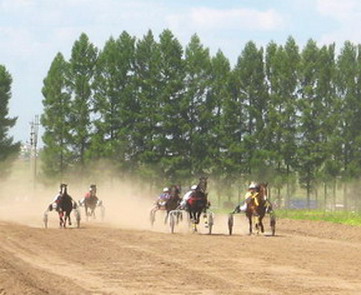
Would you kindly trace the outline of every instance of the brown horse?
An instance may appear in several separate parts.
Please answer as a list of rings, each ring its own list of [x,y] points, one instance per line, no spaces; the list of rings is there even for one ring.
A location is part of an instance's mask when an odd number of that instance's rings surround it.
[[[72,210],[77,208],[76,202],[74,202],[72,198],[67,192],[67,185],[65,184],[61,184],[61,193],[58,199],[58,202],[57,211],[59,215],[59,223],[60,227],[62,227],[66,228],[66,222],[68,221],[69,226],[71,225],[71,221],[70,214]]]
[[[254,218],[255,226],[258,235],[260,230],[262,234],[263,232],[264,234],[264,226],[262,221],[266,213],[267,207],[266,196],[267,198],[267,183],[263,183],[259,184],[259,189],[258,194],[257,194],[249,200],[247,202],[246,215],[249,221],[249,234],[251,235],[253,231],[253,220]]]
[[[197,231],[197,224],[199,224],[200,220],[200,215],[207,212],[205,211],[209,208],[210,204],[208,201],[207,196],[208,195],[207,190],[207,177],[201,177],[198,185],[197,188],[190,198],[187,202],[186,210],[189,212],[189,216],[192,223],[194,233],[195,232]]]

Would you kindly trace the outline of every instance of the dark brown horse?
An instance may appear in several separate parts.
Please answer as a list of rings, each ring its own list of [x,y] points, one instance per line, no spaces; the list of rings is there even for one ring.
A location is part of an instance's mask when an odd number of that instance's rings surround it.
[[[60,223],[59,222],[60,227],[62,227],[66,228],[66,222],[68,221],[69,226],[71,226],[71,219],[70,214],[72,210],[77,208],[76,202],[74,202],[72,198],[67,192],[67,185],[62,183],[61,188],[61,192],[59,197],[57,201],[57,211],[59,215],[59,219]]]
[[[206,212],[210,205],[207,198],[208,193],[207,192],[207,177],[202,177],[199,179],[199,183],[196,190],[195,191],[191,196],[187,202],[186,210],[189,212],[190,221],[191,221],[193,227],[193,231],[196,232],[197,230],[197,226],[199,223],[201,214]]]
[[[258,193],[247,201],[246,215],[249,221],[249,234],[251,235],[253,231],[253,220],[255,223],[255,227],[258,235],[260,230],[263,234],[264,232],[264,226],[262,221],[266,213],[267,208],[266,204],[267,190],[267,184],[261,183],[260,185],[259,183]]]

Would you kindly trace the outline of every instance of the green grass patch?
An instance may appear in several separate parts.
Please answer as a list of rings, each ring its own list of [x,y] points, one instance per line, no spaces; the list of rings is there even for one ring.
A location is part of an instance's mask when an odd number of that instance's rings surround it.
[[[325,221],[342,224],[352,225],[357,226],[361,226],[361,212],[330,212],[318,210],[277,210],[276,213],[277,217],[284,218],[294,219],[299,220],[312,220]]]

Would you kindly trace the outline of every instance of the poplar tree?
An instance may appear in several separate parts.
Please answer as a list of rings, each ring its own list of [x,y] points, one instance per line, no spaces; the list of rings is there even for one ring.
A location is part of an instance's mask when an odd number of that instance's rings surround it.
[[[42,92],[44,98],[42,102],[44,107],[42,116],[41,117],[41,123],[44,129],[44,133],[42,138],[44,145],[42,154],[43,166],[43,170],[44,174],[54,176],[61,176],[71,163],[71,155],[72,155],[69,144],[71,127],[70,125],[71,103],[70,99],[71,97],[66,84],[66,76],[68,69],[68,65],[61,53],[58,53],[54,59],[51,65],[46,78],[44,78]]]
[[[4,161],[12,160],[15,155],[19,152],[20,146],[20,142],[14,142],[14,139],[8,133],[11,127],[15,125],[17,118],[10,118],[8,105],[11,98],[11,90],[12,78],[10,74],[3,65],[0,65],[0,177],[6,176],[9,172],[10,167],[9,163]]]
[[[269,156],[266,149],[267,142],[265,140],[265,126],[267,118],[268,102],[268,98],[267,87],[265,79],[263,53],[263,49],[257,49],[256,45],[252,42],[248,42],[238,59],[235,69],[235,73],[238,85],[237,94],[242,102],[244,110],[242,121],[243,119],[245,123],[245,129],[242,138],[243,143],[246,153],[246,173],[257,178],[263,178],[266,171],[266,161]]]
[[[68,83],[71,96],[70,131],[70,142],[73,154],[73,162],[84,166],[86,162],[86,153],[90,143],[90,139],[93,131],[92,120],[91,116],[93,112],[93,93],[92,84],[94,80],[94,75],[98,52],[97,48],[90,42],[88,36],[83,32],[75,42],[72,48],[71,57],[69,61],[69,70],[67,73],[67,83]]]
[[[276,187],[278,191],[278,196],[280,199],[280,190],[286,183],[286,204],[288,204],[290,195],[290,184],[292,181],[292,174],[296,166],[295,160],[296,152],[297,102],[297,93],[299,89],[299,82],[297,73],[300,61],[299,49],[292,37],[289,37],[284,47],[271,42],[267,47],[266,54],[266,74],[269,87],[269,102],[266,140],[271,153],[271,157],[272,165],[276,173],[271,178],[272,185]]]
[[[135,96],[136,102],[138,106],[138,111],[134,112],[135,129],[133,133],[134,139],[134,162],[140,169],[142,176],[153,182],[155,182],[162,178],[159,164],[161,152],[160,150],[161,144],[160,123],[162,115],[160,110],[161,106],[160,99],[161,86],[160,55],[159,44],[155,41],[153,33],[150,29],[147,34],[140,40],[136,43],[134,71],[135,73],[135,85],[136,89]]]
[[[197,35],[193,35],[185,50],[185,64],[186,68],[185,87],[185,93],[183,101],[184,105],[188,108],[183,114],[188,122],[188,127],[184,130],[186,137],[186,144],[189,150],[187,159],[191,168],[190,175],[199,175],[207,172],[211,165],[208,158],[208,151],[210,140],[211,130],[208,121],[212,115],[211,100],[209,96],[210,89],[209,82],[211,66],[209,49],[204,47]]]
[[[321,124],[323,108],[321,97],[317,95],[318,72],[319,58],[319,49],[315,41],[309,40],[302,52],[301,57],[301,63],[299,75],[301,84],[299,106],[300,117],[298,127],[298,147],[297,151],[299,180],[301,185],[306,189],[307,199],[307,206],[310,207],[311,192],[315,189],[316,181],[316,175],[320,166],[323,162],[322,131]]]
[[[182,103],[183,97],[184,87],[185,67],[183,57],[183,49],[180,43],[174,36],[170,30],[164,30],[159,37],[160,63],[160,95],[159,93],[160,107],[159,111],[162,113],[159,124],[160,137],[159,141],[160,147],[160,161],[162,173],[167,180],[174,182],[179,182],[189,177],[185,158],[187,151],[187,147],[183,131],[187,122],[184,117],[184,114],[187,110]]]
[[[91,157],[96,158],[102,157],[118,161],[116,166],[129,171],[129,157],[131,154],[133,122],[133,113],[137,111],[134,96],[134,75],[133,70],[135,46],[135,38],[130,36],[127,32],[123,32],[116,41],[111,37],[106,43],[98,58],[97,63],[93,86],[94,90],[94,111],[95,115],[94,124],[95,131],[92,137],[90,148]]]

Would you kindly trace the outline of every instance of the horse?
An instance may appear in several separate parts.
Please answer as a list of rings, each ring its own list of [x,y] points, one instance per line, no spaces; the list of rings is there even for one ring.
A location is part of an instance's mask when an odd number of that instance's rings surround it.
[[[158,200],[154,207],[151,209],[150,216],[151,225],[153,225],[155,221],[155,215],[158,210],[164,210],[166,211],[166,215],[164,221],[165,225],[168,221],[170,211],[177,209],[179,205],[181,200],[180,195],[179,197],[180,191],[179,186],[175,185],[170,186],[170,191],[169,198],[165,200]]]
[[[203,176],[199,178],[199,185],[198,183],[197,188],[195,191],[191,196],[187,202],[186,209],[187,210],[189,214],[190,220],[192,222],[193,230],[195,233],[197,230],[197,224],[199,224],[201,214],[206,212],[210,205],[207,198],[208,193],[207,192],[207,177]]]
[[[255,227],[258,235],[260,230],[264,234],[264,226],[262,221],[266,213],[269,206],[271,207],[270,202],[266,201],[267,193],[267,183],[260,183],[259,186],[259,190],[258,194],[247,201],[246,214],[249,221],[249,234],[251,235],[253,232],[253,219],[255,219]],[[273,221],[271,217],[271,228]],[[273,227],[272,229],[273,233],[274,233]]]
[[[77,208],[77,206],[70,195],[67,192],[67,185],[63,184],[61,186],[61,192],[59,197],[57,201],[57,209],[56,209],[59,215],[59,223],[60,227],[66,228],[66,223],[68,220],[68,225],[70,226],[72,225],[71,220],[70,214],[72,210]]]

